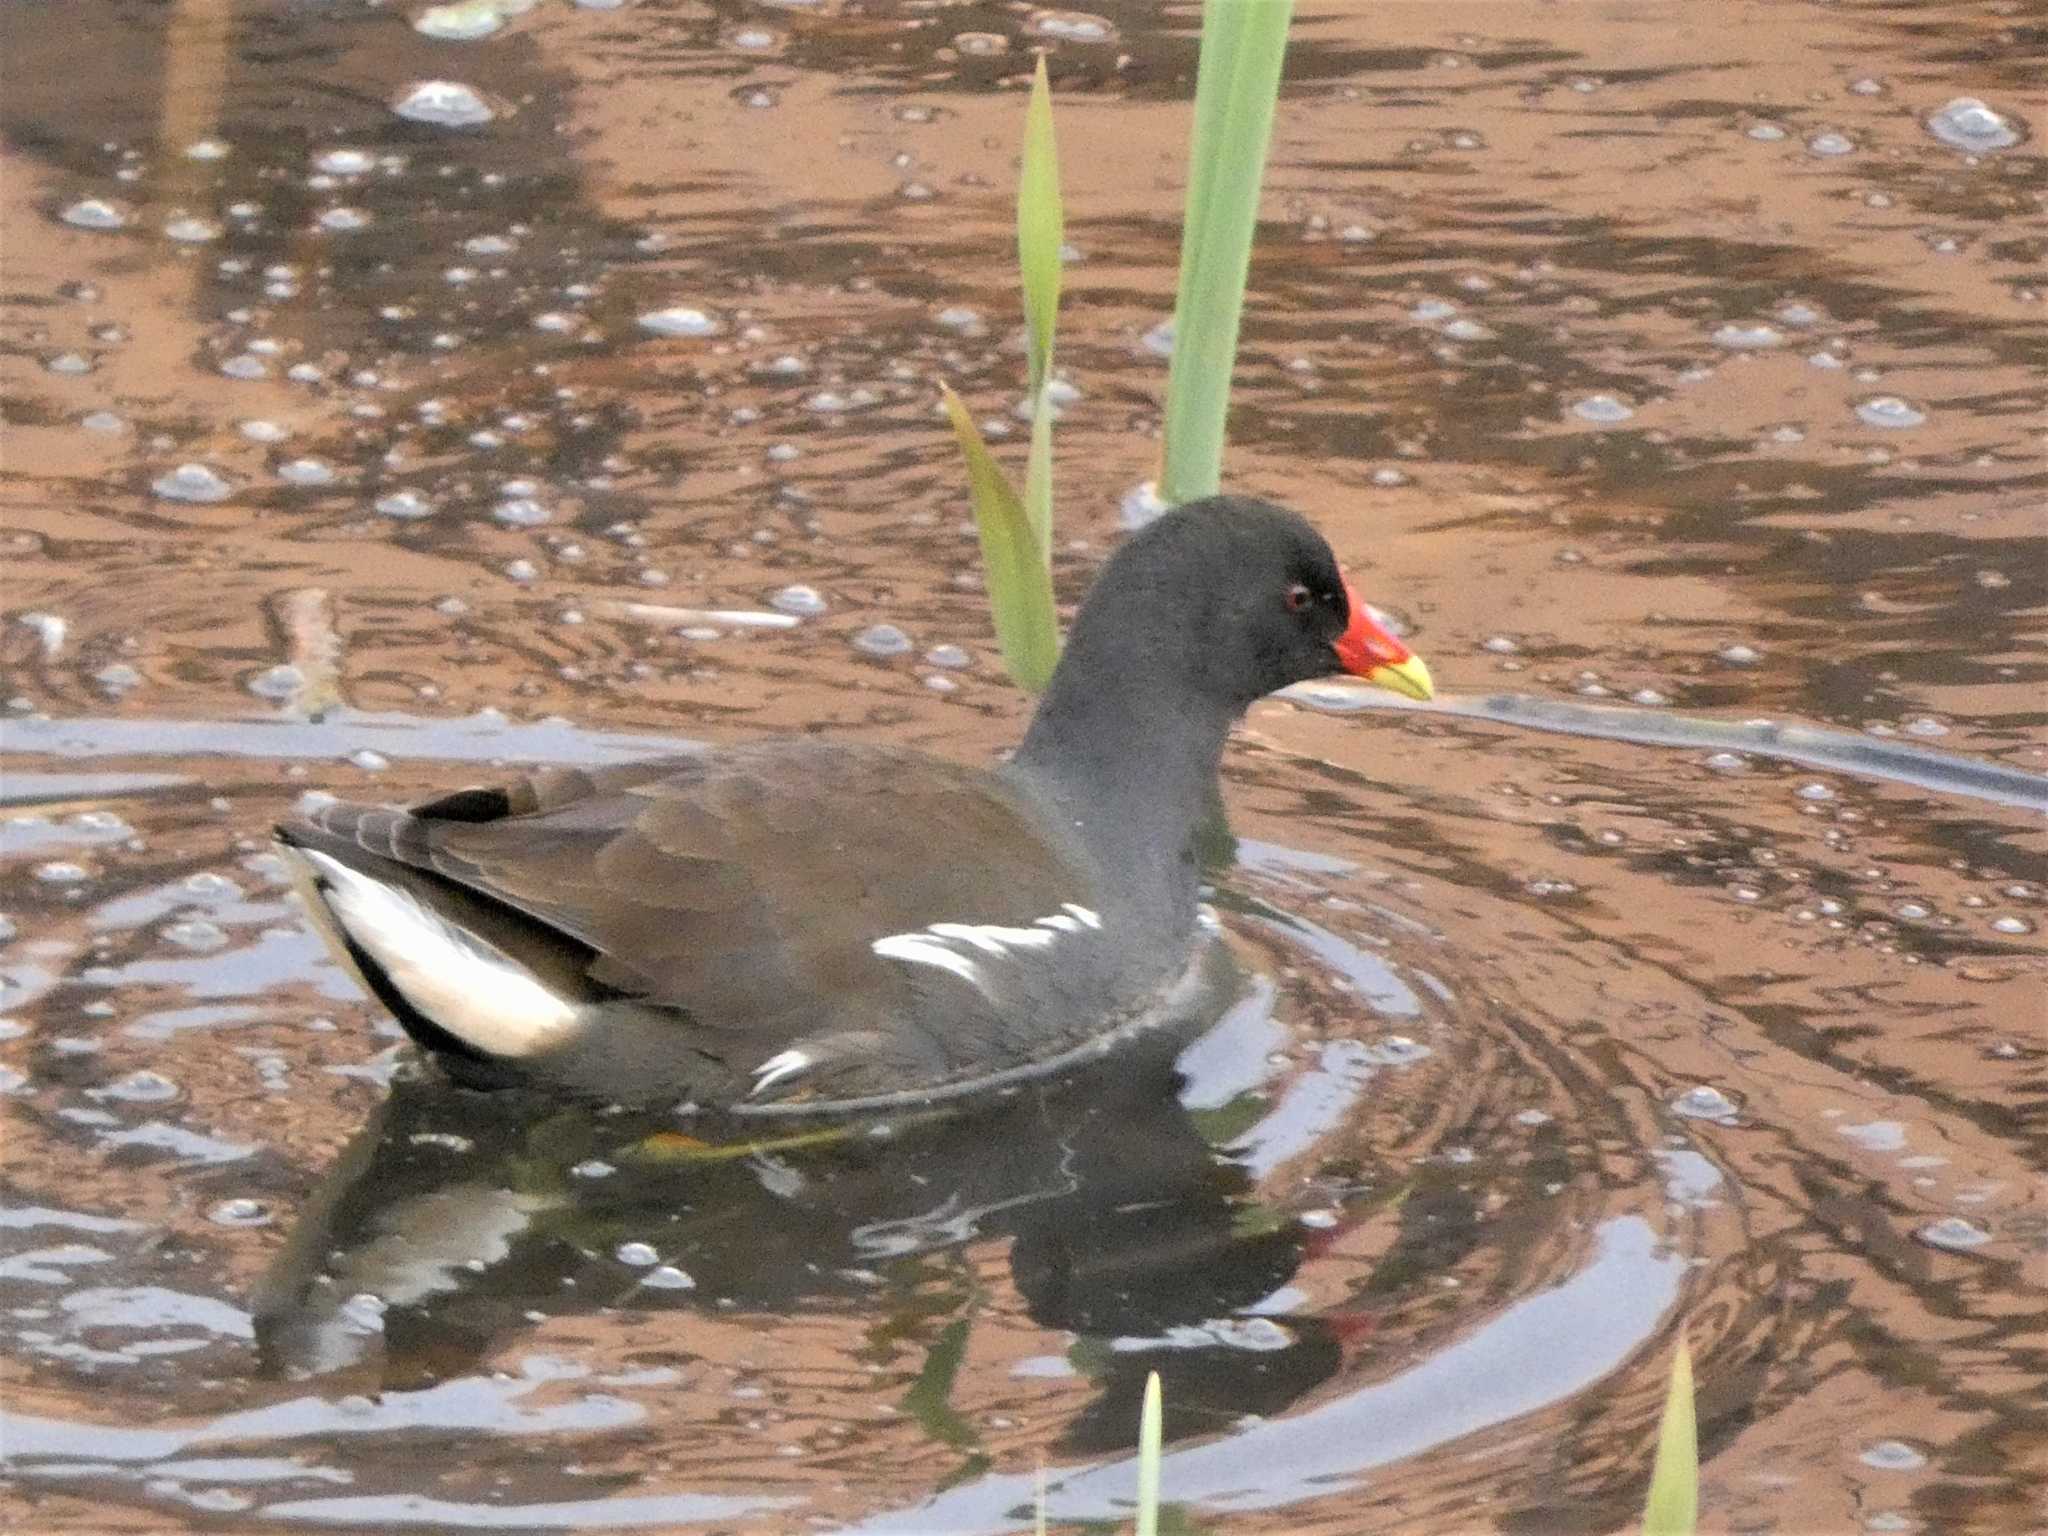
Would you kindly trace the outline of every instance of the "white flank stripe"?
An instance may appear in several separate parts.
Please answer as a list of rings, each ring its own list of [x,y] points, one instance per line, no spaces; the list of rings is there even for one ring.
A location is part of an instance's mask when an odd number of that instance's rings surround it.
[[[922,933],[909,933],[889,936],[872,942],[871,949],[875,954],[908,962],[934,966],[949,971],[980,988],[982,981],[978,966],[971,960],[945,947],[942,941]]]
[[[928,931],[941,938],[959,940],[989,953],[1001,954],[1010,946],[1036,948],[1051,944],[1057,935],[1039,928],[1020,928],[995,925],[972,925],[948,922],[931,925]]]
[[[1100,928],[1103,920],[1091,909],[1065,902],[1062,912],[1037,918],[1031,927],[951,922],[938,922],[919,932],[896,934],[872,942],[871,949],[875,954],[912,963],[934,966],[952,972],[992,997],[977,961],[960,952],[961,948],[999,957],[1010,956],[1017,950],[1042,950],[1052,945],[1063,934],[1079,933],[1083,928]]]
[[[563,1041],[579,1023],[578,1007],[544,986],[532,973],[492,945],[434,913],[410,893],[357,872],[332,857],[312,850],[298,850],[319,869],[328,905],[351,939],[380,965],[395,989],[432,1022],[487,1055],[525,1057]]]

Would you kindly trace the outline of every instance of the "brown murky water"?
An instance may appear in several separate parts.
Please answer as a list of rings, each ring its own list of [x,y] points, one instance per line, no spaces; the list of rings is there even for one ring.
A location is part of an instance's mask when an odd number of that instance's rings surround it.
[[[1216,893],[1244,977],[1225,1020],[1171,1066],[1158,1049],[972,1119],[715,1158],[661,1150],[641,1125],[451,1095],[400,1071],[391,1028],[324,959],[279,887],[264,829],[306,791],[398,798],[478,779],[490,763],[646,751],[649,739],[816,729],[985,756],[1015,738],[1025,707],[995,664],[938,378],[1018,436],[1008,185],[1030,48],[1051,48],[1074,250],[1063,322],[1059,582],[1078,594],[1155,456],[1195,15],[1132,3],[1086,19],[994,3],[541,5],[471,43],[422,37],[397,5],[114,1],[8,8],[6,229],[4,1189],[5,1507],[16,1530],[1023,1530],[1042,1464],[1056,1521],[1123,1518],[1141,1381],[1165,1375],[1168,1493],[1204,1531],[1613,1530],[1639,1509],[1670,1344],[1684,1328],[1696,1351],[1708,1530],[2019,1531],[2042,1526],[2048,1483],[2042,821],[2027,808],[1723,752],[1673,751],[1442,716],[1255,710],[1227,770],[1241,860]],[[1289,67],[1247,322],[1233,475],[1309,510],[1454,693],[1516,692],[1878,735],[2044,771],[2044,29],[2024,4],[1549,5],[1304,4]],[[472,86],[497,115],[467,129],[404,120],[388,103],[431,78]],[[1965,95],[1999,114],[1937,135],[1928,118]],[[659,609],[778,611],[781,629]]]

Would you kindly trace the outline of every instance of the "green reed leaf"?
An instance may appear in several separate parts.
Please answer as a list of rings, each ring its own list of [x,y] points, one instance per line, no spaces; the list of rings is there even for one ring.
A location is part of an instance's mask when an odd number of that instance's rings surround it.
[[[944,405],[968,469],[972,505],[980,537],[989,596],[1000,650],[1012,679],[1029,692],[1043,691],[1058,659],[1059,637],[1048,569],[1042,547],[1017,493],[993,457],[965,405],[949,387],[941,385]]]
[[[1136,1536],[1157,1536],[1159,1516],[1163,1427],[1162,1392],[1159,1373],[1148,1372],[1142,1403],[1138,1451]]]
[[[1293,0],[1205,0],[1172,358],[1169,374],[1161,494],[1171,504],[1215,493],[1220,487],[1229,393],[1259,201]]]
[[[1040,54],[1027,107],[1017,199],[1018,262],[1025,315],[1032,425],[1023,503],[1044,560],[1050,561],[1052,509],[1052,409],[1045,393],[1051,378],[1062,273],[1061,251],[1064,243],[1063,207],[1046,60]]]
[[[1047,66],[1041,54],[1027,105],[1017,197],[1018,262],[1027,324],[1027,342],[1031,391],[1036,395],[1049,375],[1062,277],[1061,251],[1064,243],[1063,208]]]
[[[1644,1519],[1644,1536],[1692,1536],[1696,1526],[1698,1505],[1698,1454],[1692,1367],[1688,1345],[1681,1334],[1674,1357],[1662,1417]]]

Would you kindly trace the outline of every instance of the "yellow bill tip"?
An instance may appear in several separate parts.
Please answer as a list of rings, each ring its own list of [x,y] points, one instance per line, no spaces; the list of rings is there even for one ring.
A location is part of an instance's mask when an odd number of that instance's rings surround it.
[[[1402,661],[1380,665],[1367,674],[1366,681],[1370,684],[1418,701],[1429,701],[1434,695],[1433,683],[1428,667],[1419,656],[1411,655]]]

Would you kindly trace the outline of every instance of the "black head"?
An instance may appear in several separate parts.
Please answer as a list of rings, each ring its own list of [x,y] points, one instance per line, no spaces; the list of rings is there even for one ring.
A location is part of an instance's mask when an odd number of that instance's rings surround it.
[[[1295,682],[1346,672],[1366,677],[1413,661],[1404,647],[1378,625],[1355,599],[1327,543],[1303,517],[1271,503],[1246,497],[1218,496],[1184,504],[1134,534],[1109,560],[1078,615],[1068,649],[1069,662],[1142,671],[1162,685],[1177,682],[1238,712],[1259,697]]]

